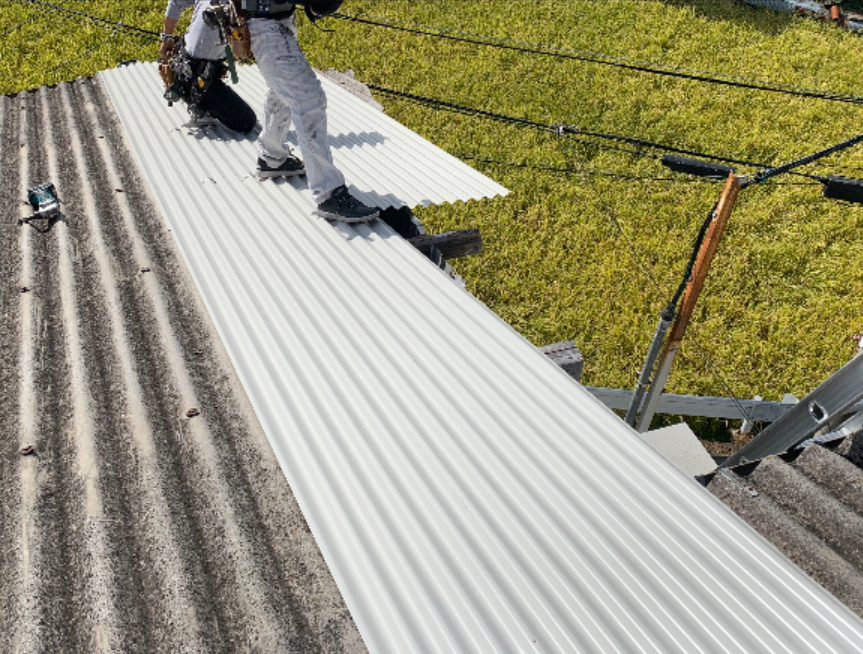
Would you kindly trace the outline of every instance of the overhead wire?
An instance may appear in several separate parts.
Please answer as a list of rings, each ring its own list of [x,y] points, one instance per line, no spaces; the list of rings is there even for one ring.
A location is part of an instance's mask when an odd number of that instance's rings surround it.
[[[467,106],[452,102],[396,90],[373,84],[367,84],[369,89],[388,96],[430,107],[469,116],[474,116],[529,128],[563,137],[575,137],[584,136],[637,146],[635,150],[627,150],[633,154],[656,158],[655,154],[643,151],[642,148],[691,156],[709,160],[752,167],[757,169],[770,168],[768,164],[713,154],[652,141],[645,139],[584,129],[572,125],[544,123]],[[821,181],[824,177],[805,173],[791,172],[790,174]]]
[[[863,104],[863,97],[845,93],[782,84],[768,81],[674,67],[599,53],[557,48],[553,46],[524,42],[511,39],[478,34],[402,21],[397,21],[363,13],[357,14],[338,12],[333,17],[343,20],[426,36],[543,56],[574,60],[622,68],[639,72],[761,91],[856,104]]]
[[[29,24],[41,18],[44,18],[44,14],[39,13],[35,15],[8,29],[0,33],[0,38],[5,37],[20,29]]]
[[[116,29],[108,37],[72,59],[63,62],[45,71],[46,77],[50,73],[54,73],[65,68],[83,58],[90,55],[105,46],[117,36],[120,30]]]
[[[160,34],[159,32],[142,28],[81,11],[44,0],[12,0],[19,4],[37,6],[59,13],[84,18],[92,22],[102,24],[108,27],[112,27],[132,35],[158,39]]]
[[[661,177],[623,173],[614,173],[609,171],[589,170],[567,167],[554,166],[550,164],[542,164],[508,161],[487,158],[465,153],[455,152],[453,155],[462,160],[471,160],[491,165],[514,168],[522,168],[554,173],[560,173],[579,176],[603,177],[636,181],[660,181],[694,183],[716,183],[722,180],[715,180],[703,178]]]

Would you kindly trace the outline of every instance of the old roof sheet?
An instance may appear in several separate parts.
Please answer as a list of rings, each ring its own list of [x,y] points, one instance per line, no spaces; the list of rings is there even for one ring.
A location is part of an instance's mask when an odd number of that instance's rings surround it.
[[[364,645],[255,416],[137,164],[110,101],[98,80],[81,81],[0,98],[0,156],[4,178],[0,188],[0,597],[0,650],[12,652],[366,652]],[[25,202],[30,185],[52,181],[63,203],[60,217],[16,224],[33,210]]]
[[[836,441],[822,444],[816,443],[802,449],[719,473],[709,482],[709,489],[801,568],[863,618],[863,433]]]

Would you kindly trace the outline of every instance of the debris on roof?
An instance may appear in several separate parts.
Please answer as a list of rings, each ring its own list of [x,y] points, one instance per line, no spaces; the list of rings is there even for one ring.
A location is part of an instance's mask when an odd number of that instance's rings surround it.
[[[716,467],[715,461],[685,422],[675,424],[639,434],[643,439],[671,462],[684,474],[692,478],[713,472]]]

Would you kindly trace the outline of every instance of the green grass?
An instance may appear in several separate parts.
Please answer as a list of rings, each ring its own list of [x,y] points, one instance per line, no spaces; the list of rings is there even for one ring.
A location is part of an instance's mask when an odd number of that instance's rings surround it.
[[[577,168],[585,174],[569,174],[471,161],[473,165],[512,190],[508,198],[424,209],[419,215],[432,231],[478,227],[485,237],[485,254],[455,262],[470,290],[536,345],[573,338],[584,352],[586,384],[632,388],[660,312],[677,286],[699,226],[722,188],[671,174],[656,161],[475,118],[437,111],[379,97],[391,115],[452,154],[524,164]],[[303,22],[301,39],[313,66],[352,69],[362,81],[546,123],[565,123],[748,160],[782,163],[863,132],[863,108],[854,105],[704,84],[603,66],[458,43],[332,20],[324,33]],[[863,330],[863,229],[863,208],[821,198],[821,186],[768,184],[745,191],[728,228],[668,387],[671,392],[777,399],[787,392],[802,396],[848,360],[855,347],[850,337]],[[343,10],[490,35],[859,95],[863,53],[859,37],[825,23],[721,0],[665,1],[631,0],[352,0]],[[100,47],[110,29],[65,19],[38,20],[8,34],[0,65],[0,91],[8,93],[93,73],[125,59],[154,59],[157,44],[122,34]],[[70,6],[159,31],[164,3],[124,0],[120,2],[66,2]],[[863,146],[807,168],[807,172],[863,177]],[[0,7],[0,32],[11,29],[35,11],[9,1]],[[591,175],[590,170],[675,179],[671,181],[634,181]],[[74,59],[94,47],[92,56]]]

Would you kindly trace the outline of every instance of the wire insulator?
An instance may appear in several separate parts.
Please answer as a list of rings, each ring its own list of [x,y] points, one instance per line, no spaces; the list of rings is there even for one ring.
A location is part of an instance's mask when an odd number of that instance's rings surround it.
[[[662,158],[662,164],[672,170],[677,172],[689,174],[701,177],[712,178],[727,178],[729,174],[735,172],[732,167],[716,163],[710,162],[669,154],[665,154]]]
[[[826,179],[824,190],[824,197],[839,200],[863,204],[863,181],[836,176],[831,176]]]

